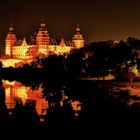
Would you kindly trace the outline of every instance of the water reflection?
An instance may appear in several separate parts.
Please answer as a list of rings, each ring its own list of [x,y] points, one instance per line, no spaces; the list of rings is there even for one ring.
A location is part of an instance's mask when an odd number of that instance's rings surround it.
[[[71,101],[71,104],[74,111],[75,109],[75,116],[78,116],[80,111],[81,111],[81,109],[82,105],[80,101]]]
[[[12,118],[15,108],[17,108],[17,105],[21,105],[22,104],[25,108],[29,103],[31,107],[32,106],[34,105],[36,111],[39,118],[40,122],[44,122],[47,115],[47,111],[50,110],[56,106],[57,102],[53,99],[53,101],[49,99],[52,97],[53,98],[55,94],[57,95],[57,93],[54,94],[55,93],[47,93],[47,95],[44,95],[44,86],[43,88],[41,83],[38,88],[34,89],[30,88],[32,87],[27,87],[23,85],[19,82],[15,81],[10,82],[6,80],[3,80],[3,86],[5,89],[5,103],[7,107],[9,114],[10,118]],[[69,98],[65,93],[63,89],[61,91],[61,98],[59,101],[60,107],[63,108],[64,108],[66,104],[72,107],[73,111],[75,112],[75,116],[77,117],[82,108],[81,109],[82,103],[81,105],[80,101],[76,100],[69,99]]]
[[[6,96],[5,101],[7,108],[9,111],[9,115],[12,115],[12,112],[16,105],[16,103],[22,101],[22,102],[25,107],[25,103],[30,102],[30,103],[35,102],[35,108],[39,117],[40,117],[40,121],[43,121],[42,116],[44,116],[48,113],[46,113],[46,109],[48,108],[48,101],[43,97],[42,88],[40,87],[37,89],[36,90],[32,90],[30,87],[26,87],[24,86],[20,83],[16,81],[11,82],[7,81],[3,81],[3,85],[5,88],[5,94]]]
[[[110,88],[103,83],[92,81],[75,81],[77,80],[67,82],[63,81],[48,81],[44,80],[40,82],[41,81],[26,81],[23,79],[22,83],[26,83],[26,86],[20,83],[16,81],[11,82],[2,80],[3,84],[0,89],[0,127],[6,126],[14,128],[33,128],[47,128],[52,131],[55,129],[60,131],[60,126],[64,130],[68,130],[65,128],[70,128],[70,130],[79,129],[90,128],[89,126],[96,128],[102,126],[107,126],[110,121],[112,125],[109,127],[112,128],[114,124],[118,125],[116,119],[120,121],[119,125],[121,126],[129,115],[131,121],[131,115],[133,115],[135,121],[135,115],[139,121],[140,111],[140,104],[135,104],[129,105],[128,103],[130,99],[140,100],[139,98],[131,96],[128,91],[114,90],[114,88]],[[31,86],[35,84],[37,86]],[[29,86],[27,86],[28,82]]]
[[[72,108],[75,112],[75,114],[76,118],[79,114],[79,113],[82,109],[82,103],[78,100],[68,100],[69,99],[68,96],[67,97],[62,89],[62,101],[61,99],[60,104],[62,107],[64,103],[67,99],[68,101],[68,104],[70,104]]]

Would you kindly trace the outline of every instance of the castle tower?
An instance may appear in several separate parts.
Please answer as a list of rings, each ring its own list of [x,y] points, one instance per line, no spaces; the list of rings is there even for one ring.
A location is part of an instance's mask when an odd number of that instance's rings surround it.
[[[76,31],[74,35],[73,40],[74,46],[78,49],[84,46],[84,39],[80,31],[80,28],[79,23],[76,28]]]
[[[11,57],[12,59],[12,50],[13,46],[17,39],[16,40],[16,36],[14,32],[14,27],[13,29],[12,23],[9,28],[9,30],[5,40],[6,45],[4,46],[6,46],[5,51],[5,55],[7,55]]]
[[[50,39],[47,29],[46,31],[46,26],[44,20],[43,18],[39,28],[36,38],[36,42],[38,49],[39,52],[42,53],[46,54],[47,52],[47,48],[49,44],[49,39]]]

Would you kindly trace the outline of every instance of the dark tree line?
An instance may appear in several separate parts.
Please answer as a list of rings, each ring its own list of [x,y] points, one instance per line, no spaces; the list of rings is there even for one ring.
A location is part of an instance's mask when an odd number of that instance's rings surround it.
[[[118,42],[114,41],[106,41],[94,42],[86,45],[82,48],[77,50],[77,49],[72,50],[70,54],[67,57],[59,55],[59,56],[52,54],[51,54],[46,58],[41,59],[38,57],[30,64],[26,64],[20,67],[16,68],[12,68],[12,67],[1,70],[1,76],[3,76],[3,78],[10,79],[17,78],[16,80],[20,79],[24,79],[28,74],[28,78],[39,79],[50,79],[48,80],[55,79],[59,80],[62,79],[74,79],[82,77],[100,77],[102,76],[103,78],[110,73],[114,75],[116,79],[123,80],[127,80],[129,79],[127,73],[129,73],[129,68],[134,67],[132,66],[137,66],[138,71],[139,71],[140,65],[140,40],[135,38],[129,37],[126,41],[122,41]],[[2,64],[1,67],[2,68]]]

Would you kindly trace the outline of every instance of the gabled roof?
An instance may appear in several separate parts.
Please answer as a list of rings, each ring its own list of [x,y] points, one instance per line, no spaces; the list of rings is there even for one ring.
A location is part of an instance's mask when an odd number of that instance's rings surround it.
[[[66,46],[65,42],[63,37],[62,37],[59,45],[62,46]]]
[[[28,45],[26,41],[25,36],[22,42],[22,46],[27,46]]]

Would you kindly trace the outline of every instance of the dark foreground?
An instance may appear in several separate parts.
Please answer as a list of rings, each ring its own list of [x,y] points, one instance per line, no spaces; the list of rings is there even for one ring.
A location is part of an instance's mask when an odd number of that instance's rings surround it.
[[[74,81],[64,82],[56,81],[51,82],[45,81],[47,82],[41,83],[42,93],[41,98],[43,98],[48,102],[48,106],[45,111],[47,112],[45,115],[39,116],[35,105],[37,101],[28,99],[24,104],[20,98],[14,98],[14,102],[17,103],[13,109],[11,103],[11,111],[7,106],[6,102],[7,97],[6,93],[6,88],[1,85],[0,92],[0,126],[1,130],[19,131],[23,132],[22,130],[30,132],[30,131],[35,130],[41,131],[45,131],[46,135],[49,133],[60,132],[63,134],[61,135],[68,133],[69,135],[76,134],[80,136],[88,133],[94,135],[98,133],[106,132],[106,135],[112,134],[117,135],[117,133],[123,133],[124,135],[124,130],[128,130],[128,132],[132,132],[133,130],[137,130],[136,128],[140,126],[140,107],[139,98],[130,95],[127,91],[115,90],[102,82],[88,81]],[[33,89],[38,89],[39,87],[38,82],[32,81],[28,86]],[[129,104],[132,99],[134,101],[131,105]],[[11,94],[15,93],[11,90]]]

